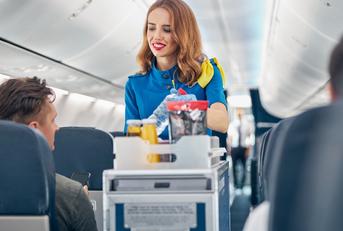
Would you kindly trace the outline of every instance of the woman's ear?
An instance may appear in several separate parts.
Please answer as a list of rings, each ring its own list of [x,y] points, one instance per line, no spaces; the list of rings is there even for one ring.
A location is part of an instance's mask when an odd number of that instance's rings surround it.
[[[32,121],[27,125],[31,128],[33,128],[37,129],[39,124],[38,123],[37,121]]]

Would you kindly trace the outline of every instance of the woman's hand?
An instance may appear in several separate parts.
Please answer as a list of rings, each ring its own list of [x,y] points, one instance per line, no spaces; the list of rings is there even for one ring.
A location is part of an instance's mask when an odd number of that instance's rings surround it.
[[[207,111],[207,125],[209,129],[220,132],[225,133],[227,132],[229,123],[229,118],[227,110],[224,104],[217,102],[218,103],[213,103]]]

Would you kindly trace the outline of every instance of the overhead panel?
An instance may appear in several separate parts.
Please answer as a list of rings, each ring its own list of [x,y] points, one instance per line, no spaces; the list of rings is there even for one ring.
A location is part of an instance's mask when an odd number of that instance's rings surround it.
[[[288,0],[283,2],[286,4],[300,17],[310,25],[314,26],[318,32],[322,34],[330,40],[335,40],[343,35],[342,26],[341,22],[343,22],[343,16],[342,12],[343,8],[343,1],[339,0],[319,0],[313,1],[307,0],[303,1],[293,0]],[[334,26],[338,24],[340,26]]]
[[[303,103],[301,106],[304,109],[302,110],[307,110],[312,108],[322,106],[330,103],[330,98],[328,94],[327,93],[327,85],[325,85],[325,86],[318,90],[316,94],[309,100]]]
[[[267,41],[266,59],[260,86],[261,98],[263,104],[270,113],[279,116],[289,116],[294,115],[306,109],[305,105],[316,105],[320,104],[317,100],[323,99],[322,105],[327,103],[327,97],[315,97],[318,92],[324,93],[323,89],[328,80],[327,68],[330,54],[333,47],[339,38],[341,27],[340,23],[343,19],[343,15],[340,13],[343,8],[343,1],[315,1],[307,0],[300,2],[292,0],[293,1],[280,0],[278,6],[275,10],[272,25],[270,29],[270,35]]]
[[[0,18],[0,31],[1,37],[45,55],[50,56],[56,59],[60,60],[67,56],[78,52],[86,47],[92,42],[87,39],[91,36],[84,36],[82,40],[77,40],[78,36],[85,33],[87,30],[91,32],[91,28],[88,29],[86,24],[77,31],[75,28],[75,21],[68,20],[75,10],[82,6],[87,1],[83,0],[69,1],[65,0],[55,1],[36,0],[28,1],[15,1],[7,0],[2,2]],[[83,30],[83,33],[77,33]]]
[[[3,74],[14,77],[36,76],[47,80],[47,83],[51,86],[72,92],[89,95],[93,97],[107,100],[119,103],[123,103],[124,89],[89,75],[89,74],[76,70],[62,64],[55,62],[12,45],[0,41],[0,53],[6,59],[1,59],[0,66],[0,73]]]
[[[48,79],[50,83],[67,90],[83,93],[96,97],[113,100],[115,96],[117,101],[121,101],[124,94],[122,90],[128,75],[138,71],[135,61],[135,57],[140,46],[145,15],[149,1],[142,2],[131,0],[119,2],[115,0],[77,0],[69,1],[65,0],[53,1],[37,0],[21,1],[1,0],[0,5],[0,38],[19,48],[10,50],[13,55],[10,64],[1,61],[0,65],[7,70],[1,71],[17,76],[40,74]],[[118,91],[118,97],[112,94],[113,90]],[[44,70],[36,73],[37,69]],[[92,88],[88,86],[93,82]],[[1,47],[7,50],[8,47]],[[122,85],[117,88],[117,84]]]
[[[313,100],[310,98],[304,98],[315,94],[319,86],[325,85],[327,81],[327,74],[319,71],[311,66],[303,63],[295,54],[289,52],[288,48],[286,47],[280,42],[275,42],[275,46],[278,47],[278,52],[273,53],[269,58],[267,65],[266,74],[262,79],[263,83],[262,82],[263,87],[261,90],[261,96],[263,99],[262,104],[265,106],[266,110],[279,117],[291,116],[302,110],[301,106],[304,100]],[[273,108],[277,108],[277,110],[273,112]],[[268,88],[268,92],[263,91]],[[307,91],[307,95],[303,93]],[[325,75],[325,78],[321,77]]]
[[[136,64],[136,55],[141,45],[143,36],[143,28],[145,20],[145,12],[135,4],[129,1],[126,1],[132,4],[126,10],[126,15],[115,21],[115,26],[100,40],[87,49],[75,56],[65,60],[66,63],[81,69],[89,71],[108,80],[115,81],[123,76],[128,76],[128,72],[132,74],[138,71],[138,67]]]
[[[337,41],[333,38],[329,37],[322,33],[315,20],[310,21],[302,16],[300,12],[297,12],[288,6],[288,2],[282,2],[280,5],[280,12],[277,16],[278,24],[276,28],[274,42],[278,42],[283,41],[281,45],[286,46],[292,55],[296,55],[302,62],[312,66],[320,71],[326,72],[327,66],[327,61],[332,48]],[[323,17],[323,21],[326,21],[325,15],[315,14],[319,17]],[[278,53],[276,49],[274,53]],[[276,47],[280,47],[277,44]]]

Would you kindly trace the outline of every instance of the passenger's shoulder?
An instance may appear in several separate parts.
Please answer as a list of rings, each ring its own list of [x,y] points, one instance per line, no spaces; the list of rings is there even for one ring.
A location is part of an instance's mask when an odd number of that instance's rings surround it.
[[[82,186],[80,183],[63,176],[59,174],[56,174],[56,196],[60,196],[59,195],[66,199],[74,199],[79,196],[81,189],[82,191]]]

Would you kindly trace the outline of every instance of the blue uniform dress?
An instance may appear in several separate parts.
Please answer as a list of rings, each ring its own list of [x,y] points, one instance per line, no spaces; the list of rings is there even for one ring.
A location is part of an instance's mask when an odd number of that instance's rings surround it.
[[[184,90],[189,94],[194,94],[198,100],[208,100],[210,105],[217,102],[222,102],[226,107],[226,100],[224,95],[223,82],[220,72],[215,63],[211,60],[214,70],[214,74],[211,80],[204,89],[196,82],[193,86],[188,86],[178,80],[177,65],[168,70],[162,71],[157,68],[154,63],[149,73],[143,74],[130,75],[125,87],[125,126],[124,131],[126,132],[127,128],[126,121],[130,119],[144,119],[149,117],[160,103],[161,103],[168,94],[170,94],[170,90],[173,86],[172,80],[174,79],[176,89],[182,88]],[[168,139],[168,129],[166,129],[158,136],[163,139]]]

